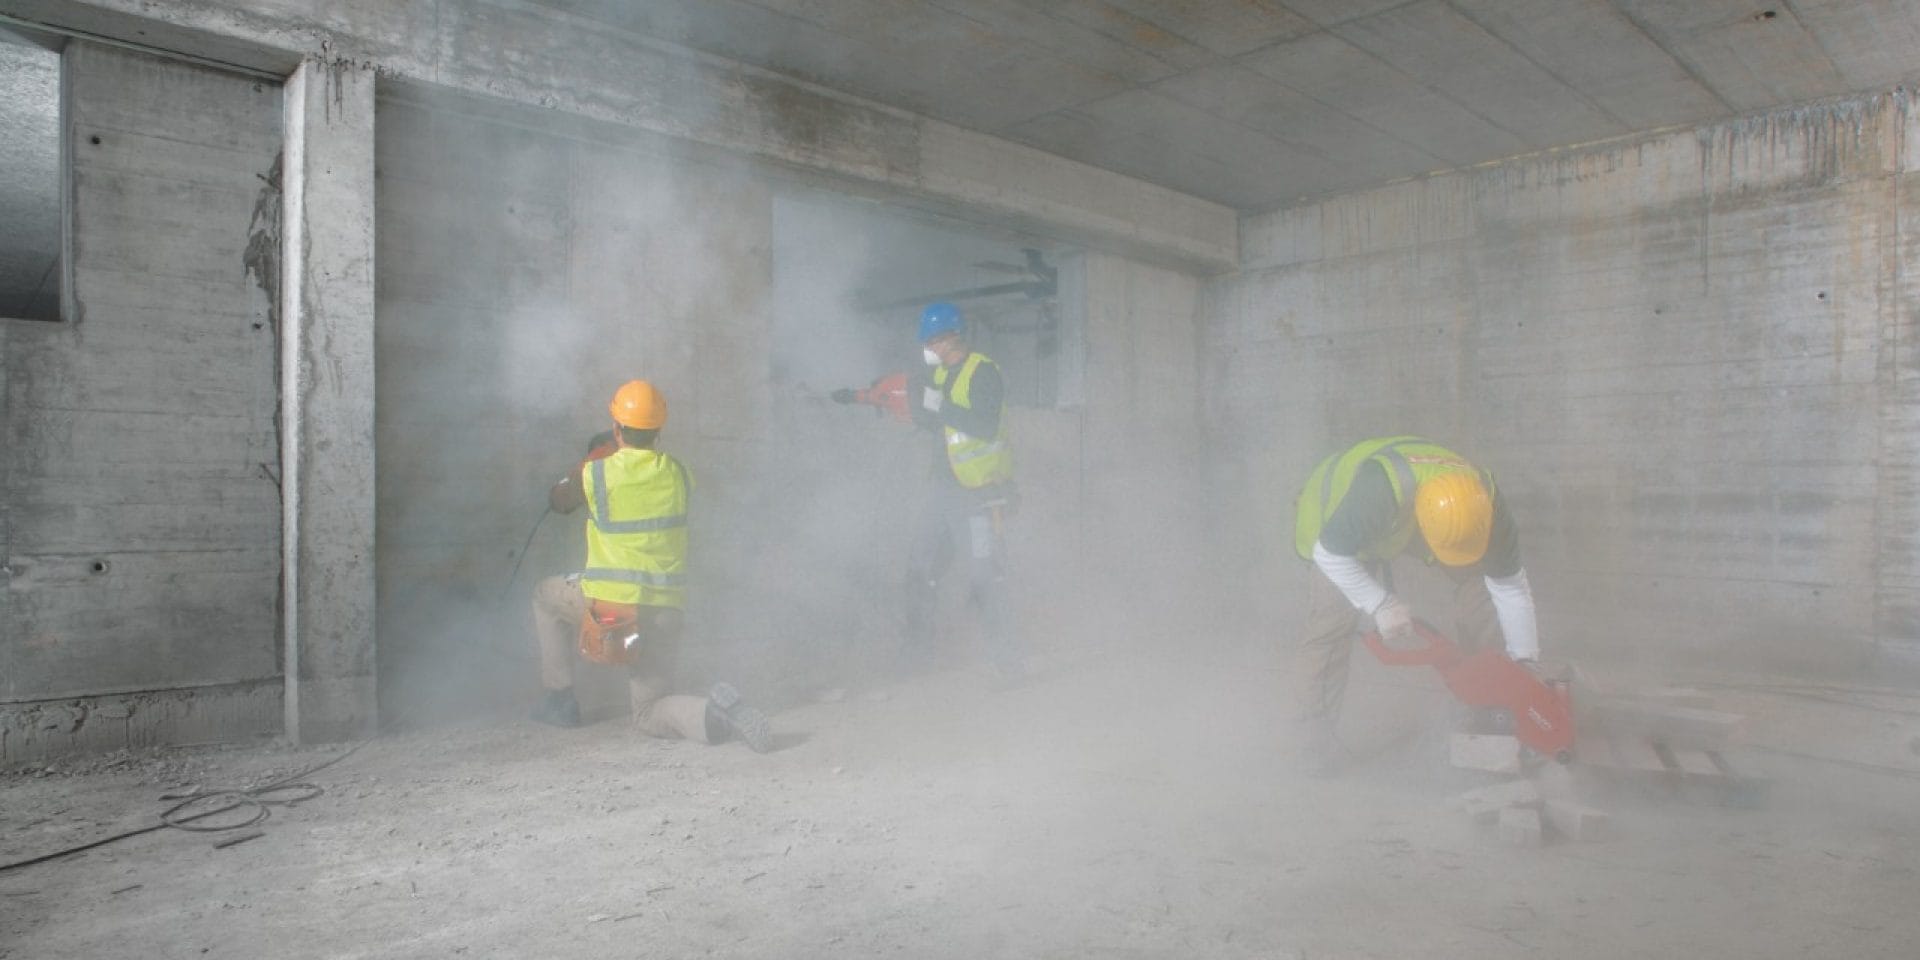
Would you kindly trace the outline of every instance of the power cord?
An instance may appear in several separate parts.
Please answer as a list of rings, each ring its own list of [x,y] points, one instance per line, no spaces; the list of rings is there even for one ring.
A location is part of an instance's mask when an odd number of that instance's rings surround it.
[[[160,813],[160,822],[54,852],[0,865],[0,874],[61,858],[167,828],[206,833],[222,832],[251,826],[268,820],[273,806],[290,806],[317,798],[325,793],[325,789],[303,779],[345,760],[373,740],[369,738],[359,742],[339,755],[264,785],[250,788],[209,790],[163,795],[160,799],[179,801]],[[250,810],[245,819],[208,825],[198,822],[240,809]],[[189,814],[187,809],[213,801],[226,801],[221,806]]]
[[[178,801],[160,813],[159,822],[58,851],[0,865],[0,874],[47,862],[167,828],[204,833],[225,832],[259,824],[269,819],[272,807],[296,805],[323,796],[326,789],[303,779],[345,760],[373,741],[371,737],[360,741],[339,755],[265,785],[243,789],[198,790],[184,793],[163,794],[159,799]],[[527,552],[545,520],[552,511],[548,508],[536,519],[515,559],[503,595],[510,594]],[[249,811],[243,820],[206,824],[199,822],[241,809]],[[219,807],[191,813],[185,811],[215,801],[224,801]],[[399,726],[406,715],[404,711],[388,721],[389,728]]]

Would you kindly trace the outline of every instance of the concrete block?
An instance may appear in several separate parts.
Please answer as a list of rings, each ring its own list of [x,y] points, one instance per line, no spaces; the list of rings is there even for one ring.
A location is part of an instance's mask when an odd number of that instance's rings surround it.
[[[1529,779],[1517,779],[1503,783],[1471,790],[1461,794],[1455,799],[1462,803],[1490,804],[1502,808],[1512,806],[1538,806],[1543,798],[1538,784]]]
[[[1464,792],[1456,797],[1455,802],[1474,824],[1493,825],[1499,821],[1502,811],[1513,807],[1538,808],[1542,801],[1540,789],[1533,780],[1520,779]]]
[[[1531,808],[1509,807],[1500,812],[1498,822],[1501,840],[1510,845],[1524,847],[1536,847],[1541,844],[1543,835],[1541,815],[1539,811]]]
[[[1451,741],[1450,756],[1452,765],[1459,768],[1506,774],[1520,773],[1519,742],[1514,736],[1505,735],[1454,734]]]
[[[1581,842],[1592,842],[1603,838],[1607,831],[1609,816],[1606,812],[1569,801],[1561,800],[1547,800],[1543,811],[1546,820],[1558,834],[1566,839]]]

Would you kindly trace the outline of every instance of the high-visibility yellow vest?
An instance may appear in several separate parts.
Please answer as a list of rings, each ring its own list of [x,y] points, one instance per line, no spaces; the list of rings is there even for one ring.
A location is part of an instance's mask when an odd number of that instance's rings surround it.
[[[974,489],[1010,480],[1014,472],[1003,401],[996,435],[990,440],[982,440],[950,427],[944,427],[947,457],[956,478],[964,488]],[[950,390],[946,390],[946,401],[965,409],[971,409],[970,392],[972,377],[981,364],[998,365],[984,355],[974,352],[960,365]],[[933,384],[944,389],[949,378],[949,368],[943,365],[934,370]]]
[[[1321,530],[1347,494],[1359,469],[1368,462],[1379,462],[1385,468],[1399,510],[1392,529],[1362,550],[1360,559],[1379,560],[1395,557],[1409,545],[1416,531],[1412,493],[1424,480],[1445,472],[1477,469],[1465,458],[1451,450],[1415,436],[1400,436],[1368,440],[1327,458],[1316,467],[1296,500],[1295,544],[1298,555],[1309,560]],[[1490,475],[1480,474],[1490,494],[1494,491]]]
[[[649,449],[623,448],[606,457],[583,463],[581,483],[589,515],[586,524],[587,557],[580,584],[588,598],[617,603],[680,608],[684,605],[687,542],[686,515],[691,481],[684,466],[668,455]]]

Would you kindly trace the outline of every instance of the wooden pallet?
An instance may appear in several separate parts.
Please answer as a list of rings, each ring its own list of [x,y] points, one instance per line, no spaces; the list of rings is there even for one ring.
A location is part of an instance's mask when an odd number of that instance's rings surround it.
[[[1675,745],[1665,741],[1624,735],[1613,737],[1593,735],[1581,737],[1576,743],[1574,763],[1610,780],[1656,787],[1676,795],[1731,806],[1755,806],[1765,801],[1768,780],[1742,772],[1719,750]]]

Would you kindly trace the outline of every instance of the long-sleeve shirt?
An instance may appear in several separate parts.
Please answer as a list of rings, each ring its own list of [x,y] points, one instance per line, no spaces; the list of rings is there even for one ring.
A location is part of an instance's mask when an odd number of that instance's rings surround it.
[[[970,407],[963,407],[953,402],[951,392],[957,380],[958,367],[950,368],[947,383],[941,388],[933,387],[930,367],[911,375],[908,390],[908,400],[915,424],[935,435],[935,473],[958,485],[948,461],[944,428],[951,428],[976,438],[991,439],[998,434],[1002,415],[1005,389],[997,365],[983,362],[975,368],[968,391]],[[926,410],[922,398],[926,389],[940,389],[944,400],[938,413]]]

